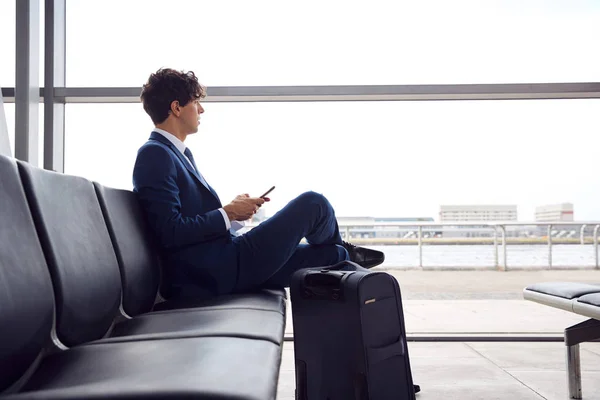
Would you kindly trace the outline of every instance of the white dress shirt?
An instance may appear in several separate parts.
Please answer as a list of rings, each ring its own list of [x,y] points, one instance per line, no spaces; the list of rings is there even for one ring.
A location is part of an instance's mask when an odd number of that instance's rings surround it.
[[[187,161],[192,169],[195,169],[192,163],[185,154],[186,146],[183,142],[174,135],[164,130],[157,128],[155,128],[152,130],[160,134],[170,141]],[[227,230],[230,230],[232,228],[232,224],[223,208],[219,208],[224,220]],[[241,224],[237,223],[239,221],[234,221],[236,226],[234,228],[235,232],[240,229],[246,224]],[[202,176],[200,171],[195,170],[198,174]]]

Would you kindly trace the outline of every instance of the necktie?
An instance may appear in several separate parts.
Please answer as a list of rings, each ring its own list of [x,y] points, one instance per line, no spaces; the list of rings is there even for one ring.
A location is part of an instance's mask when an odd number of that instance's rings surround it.
[[[199,173],[198,169],[195,162],[194,158],[189,148],[186,147],[184,154],[189,160],[196,171],[197,172]]]

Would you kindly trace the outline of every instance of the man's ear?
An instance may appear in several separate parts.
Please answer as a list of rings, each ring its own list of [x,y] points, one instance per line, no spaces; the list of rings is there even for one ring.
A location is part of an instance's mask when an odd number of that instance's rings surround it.
[[[179,102],[176,100],[171,103],[171,111],[173,115],[178,116],[179,116],[181,108]]]

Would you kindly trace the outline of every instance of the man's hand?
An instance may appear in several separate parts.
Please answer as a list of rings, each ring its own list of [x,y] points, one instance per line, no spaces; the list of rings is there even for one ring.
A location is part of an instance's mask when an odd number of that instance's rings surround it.
[[[232,202],[225,206],[223,208],[229,217],[230,221],[244,221],[249,219],[257,212],[260,207],[264,203],[266,199],[261,198],[251,197],[247,194],[238,195]]]

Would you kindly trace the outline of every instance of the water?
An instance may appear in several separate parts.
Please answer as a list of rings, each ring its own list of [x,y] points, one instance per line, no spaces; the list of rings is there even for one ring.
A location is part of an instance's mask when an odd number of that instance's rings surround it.
[[[430,245],[422,247],[423,261],[423,267],[490,268],[495,268],[495,253],[493,245]],[[569,245],[552,245],[552,265],[554,269],[562,267],[569,268],[591,268],[595,266],[594,246],[590,245]],[[507,245],[507,267],[531,268],[549,267],[549,250],[547,245]],[[419,267],[419,246],[404,245],[400,246],[391,245],[389,246],[367,246],[385,252],[386,260],[382,266],[394,269],[402,269]],[[502,246],[498,246],[498,265],[503,265],[503,253]]]

